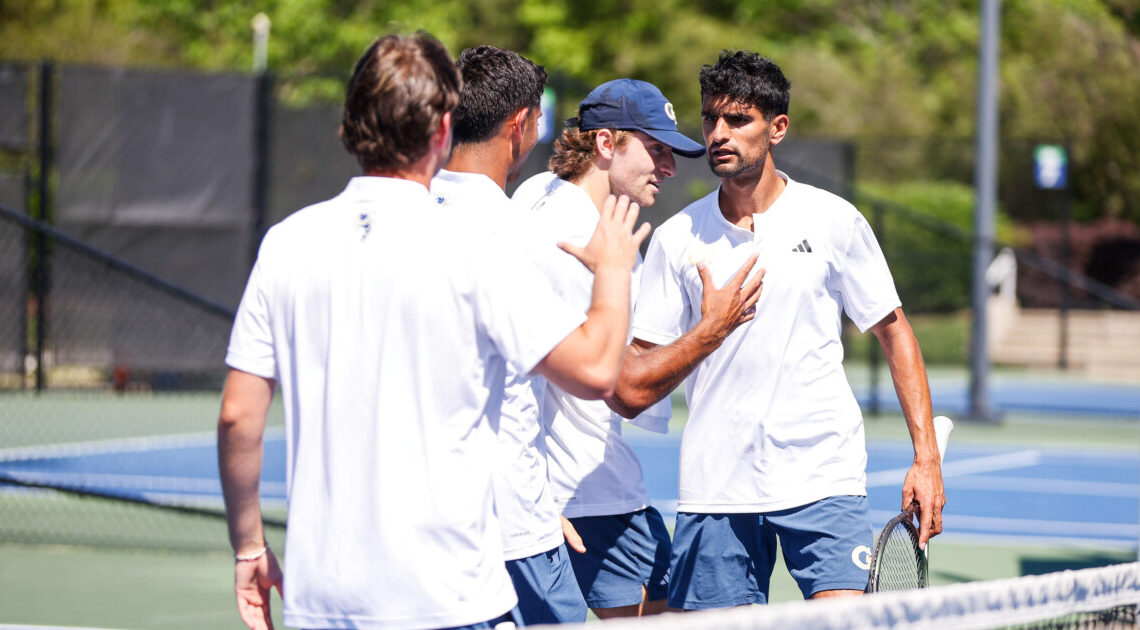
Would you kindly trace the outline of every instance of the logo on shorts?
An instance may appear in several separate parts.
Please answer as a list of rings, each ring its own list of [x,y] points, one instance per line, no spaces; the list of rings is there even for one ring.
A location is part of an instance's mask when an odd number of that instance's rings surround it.
[[[863,545],[861,545],[854,548],[851,555],[852,560],[855,565],[864,570],[868,570],[870,567],[870,563],[872,552],[870,548]]]
[[[666,114],[675,124],[677,120],[675,114],[674,108],[670,102],[666,102],[664,108]]]

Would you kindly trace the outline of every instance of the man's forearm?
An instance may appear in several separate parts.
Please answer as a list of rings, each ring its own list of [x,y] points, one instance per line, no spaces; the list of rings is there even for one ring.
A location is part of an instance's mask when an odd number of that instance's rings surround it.
[[[607,401],[611,409],[626,418],[633,418],[672,392],[695,368],[700,362],[720,346],[725,336],[703,321],[671,344],[660,346],[638,345],[638,340],[627,349],[615,392]]]
[[[268,409],[272,399],[273,381],[232,369],[227,377],[218,425],[218,452],[219,470],[231,543],[235,553],[244,554],[258,551],[265,543],[259,503],[259,486],[263,454],[263,435]]]
[[[621,365],[629,324],[629,295],[630,271],[619,267],[600,267],[595,270],[592,301],[585,321],[550,352],[536,368],[537,372],[570,394],[583,399],[601,399],[612,395]]]
[[[901,311],[897,310],[881,330],[876,331],[892,374],[892,379],[914,447],[916,461],[938,461],[937,447],[933,429],[933,418],[928,380],[922,355],[913,331]]]
[[[262,461],[262,446],[261,435],[243,435],[241,427],[219,423],[218,434],[218,451],[220,472],[231,545],[237,554],[264,544],[259,498],[259,484]]]

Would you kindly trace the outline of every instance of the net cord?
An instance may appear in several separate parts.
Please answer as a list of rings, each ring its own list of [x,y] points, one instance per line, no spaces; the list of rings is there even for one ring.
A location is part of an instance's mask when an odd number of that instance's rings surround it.
[[[1140,562],[1120,565],[990,581],[961,583],[902,592],[869,594],[862,597],[843,598],[812,602],[789,602],[765,606],[667,615],[644,619],[614,619],[606,622],[607,630],[682,630],[706,628],[722,630],[757,630],[799,628],[818,630],[851,630],[881,628],[916,630],[936,627],[940,630],[976,630],[1022,624],[1125,606],[1140,606]]]

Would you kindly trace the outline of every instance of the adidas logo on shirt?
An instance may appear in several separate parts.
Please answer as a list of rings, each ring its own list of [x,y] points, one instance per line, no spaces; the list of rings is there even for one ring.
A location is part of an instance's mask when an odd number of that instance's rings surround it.
[[[792,249],[793,252],[801,252],[810,253],[813,251],[805,238],[802,242]]]

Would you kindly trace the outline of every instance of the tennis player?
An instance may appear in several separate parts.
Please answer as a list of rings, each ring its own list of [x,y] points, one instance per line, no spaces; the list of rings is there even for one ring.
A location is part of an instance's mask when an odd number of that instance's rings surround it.
[[[722,180],[719,189],[670,218],[654,233],[642,271],[631,346],[617,396],[633,391],[629,412],[669,392],[653,388],[671,373],[693,371],[685,387],[690,413],[681,446],[679,513],[675,530],[669,605],[682,609],[704,609],[766,602],[778,539],[787,565],[806,598],[859,594],[866,587],[872,535],[866,498],[864,429],[860,411],[843,371],[840,314],[845,311],[861,331],[871,330],[885,350],[916,454],[903,486],[903,506],[915,498],[921,506],[921,542],[940,532],[944,495],[926,374],[918,344],[902,310],[887,264],[868,224],[852,205],[829,193],[795,181],[775,168],[773,153],[788,131],[789,83],[775,63],[752,52],[727,52],[700,73],[704,141],[710,167]],[[670,344],[701,322],[697,308],[706,284],[698,269],[703,263],[717,286],[727,283],[742,263],[754,257],[765,271],[763,296],[756,305],[755,318],[734,331],[698,364],[643,360],[663,344]]]
[[[262,436],[274,385],[280,381],[286,421],[289,509],[284,584],[285,623],[298,627],[488,628],[513,623],[516,597],[503,562],[502,536],[493,506],[491,472],[497,452],[495,433],[508,361],[519,374],[533,371],[586,399],[611,395],[627,336],[630,274],[648,226],[631,234],[637,207],[609,198],[589,244],[563,247],[595,271],[591,307],[585,315],[552,293],[512,243],[484,226],[484,217],[443,216],[427,185],[451,153],[452,110],[458,105],[461,80],[453,61],[439,42],[424,32],[410,37],[389,35],[374,42],[358,62],[347,89],[341,136],[364,170],[338,197],[301,210],[268,231],[237,314],[226,360],[229,367],[219,422],[219,457],[231,542],[236,554],[235,587],[241,619],[251,628],[269,627],[269,588],[283,585],[275,556],[265,543],[258,499]]]
[[[526,234],[530,221],[507,196],[503,187],[518,178],[519,170],[537,143],[540,102],[547,76],[544,69],[516,53],[488,45],[464,50],[456,61],[464,83],[454,118],[454,150],[445,170],[439,171],[430,186],[447,210],[485,217],[487,223],[511,230],[523,245],[536,244],[535,236]],[[585,622],[588,609],[574,577],[564,539],[562,518],[547,479],[546,446],[532,377],[509,366],[498,432],[499,452],[494,478],[496,510],[502,529],[506,565],[517,594],[522,619],[527,625]],[[544,243],[545,247],[535,248],[535,256],[555,256],[579,265],[552,245]]]
[[[571,551],[574,573],[591,609],[601,618],[662,612],[665,606],[670,540],[660,514],[650,506],[638,457],[621,435],[621,419],[601,401],[586,401],[554,383],[546,384],[542,404],[551,479],[557,502],[584,542],[585,552]],[[538,174],[522,184],[512,198],[532,210],[553,239],[584,244],[598,220],[598,213],[608,195],[624,194],[644,208],[654,203],[664,181],[676,173],[674,153],[691,158],[703,155],[703,146],[678,132],[672,106],[655,86],[642,81],[620,79],[598,86],[580,104],[578,118],[558,138],[550,165],[553,172]],[[560,295],[584,308],[590,293],[591,275],[565,257],[546,270]],[[667,399],[632,421],[650,430],[666,432],[671,409]],[[733,295],[741,296],[739,284]]]

